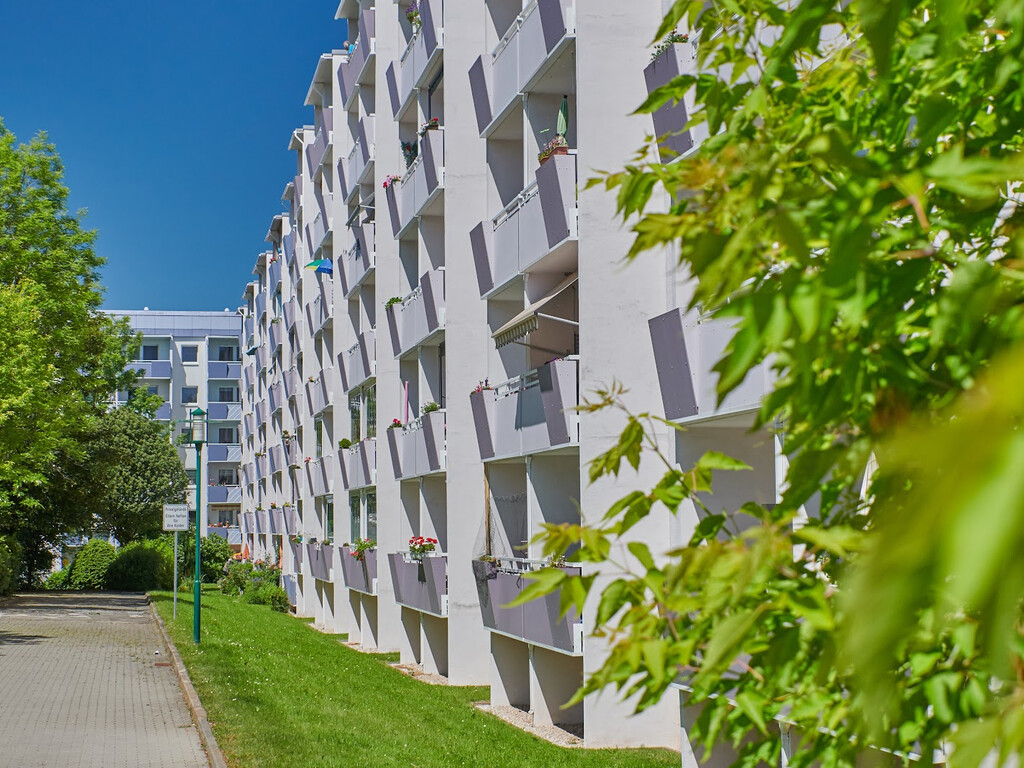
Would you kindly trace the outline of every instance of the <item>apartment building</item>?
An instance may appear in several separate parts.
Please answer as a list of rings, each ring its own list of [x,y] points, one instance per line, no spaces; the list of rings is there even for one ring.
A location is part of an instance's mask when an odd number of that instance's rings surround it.
[[[240,474],[241,451],[240,354],[242,319],[236,311],[210,312],[130,310],[112,310],[109,315],[127,318],[133,330],[143,335],[138,357],[130,366],[141,374],[140,385],[164,400],[155,417],[168,424],[173,438],[188,434],[189,413],[198,407],[208,413],[208,442],[202,453],[202,472],[198,473],[196,452],[191,443],[178,444],[178,451],[190,479],[188,502],[191,509],[196,509],[196,479],[200,475],[203,488],[199,525],[203,535],[219,534],[233,544],[241,544],[238,522],[242,501]],[[118,402],[125,401],[129,393],[119,392],[116,396]]]
[[[543,524],[598,519],[617,498],[658,481],[658,466],[589,484],[587,465],[617,439],[624,417],[613,410],[580,416],[574,409],[589,393],[618,381],[627,387],[626,404],[636,411],[659,410],[694,429],[681,436],[666,427],[658,436],[685,464],[712,446],[751,462],[762,501],[776,500],[779,453],[773,436],[746,434],[766,381],[749,381],[718,409],[711,366],[731,330],[686,313],[687,296],[672,254],[622,264],[632,238],[616,217],[614,196],[584,183],[599,170],[621,168],[649,138],[685,126],[686,105],[668,105],[652,117],[630,114],[649,91],[694,62],[693,45],[673,45],[651,61],[650,39],[661,19],[661,3],[633,5],[567,0],[421,0],[417,4],[343,0],[336,15],[348,21],[350,45],[319,56],[305,100],[314,119],[289,137],[297,166],[244,293],[246,351],[243,367],[243,535],[254,556],[280,559],[295,610],[369,648],[393,651],[456,684],[489,684],[493,703],[531,711],[537,725],[558,724],[581,733],[588,747],[654,745],[681,748],[681,698],[674,693],[638,716],[611,692],[565,710],[562,706],[605,656],[601,640],[592,636],[594,609],[558,617],[558,596],[514,608],[505,607],[526,587],[525,574],[545,565],[533,537]],[[696,517],[685,509],[678,517],[655,512],[632,532],[660,553],[689,539]],[[746,485],[716,495],[716,505],[751,498]],[[671,139],[672,150],[686,152],[703,137],[686,133]],[[436,540],[436,549],[421,555],[409,551],[412,536]],[[595,596],[614,573],[598,571]]]

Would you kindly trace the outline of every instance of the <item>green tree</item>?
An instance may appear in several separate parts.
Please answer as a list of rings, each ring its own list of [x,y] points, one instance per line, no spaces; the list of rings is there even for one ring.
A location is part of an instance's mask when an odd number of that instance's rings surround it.
[[[113,390],[126,388],[135,377],[124,370],[138,341],[125,322],[116,322],[98,310],[102,298],[98,271],[103,262],[93,249],[94,234],[81,227],[81,215],[68,212],[61,160],[43,134],[21,145],[0,121],[0,381],[0,528],[0,532],[17,532],[26,549],[27,568],[62,534],[75,528],[85,515],[68,505],[53,507],[46,493],[69,476],[73,464],[86,456],[83,444]]]
[[[123,544],[142,538],[157,536],[161,529],[163,503],[184,503],[189,480],[177,451],[171,443],[166,429],[162,424],[131,408],[125,407],[111,410],[99,419],[98,427],[91,442],[103,452],[107,469],[97,480],[103,489],[98,506],[98,521]]]
[[[675,468],[653,440],[655,417],[628,412],[621,440],[590,467],[592,479],[659,456],[670,467],[656,488],[622,498],[596,525],[546,527],[546,549],[556,555],[579,543],[574,559],[621,568],[623,575],[602,591],[597,610],[598,633],[608,635],[612,653],[579,695],[615,685],[648,706],[681,679],[703,709],[690,733],[700,744],[735,743],[743,765],[777,759],[782,741],[773,718],[793,725],[801,735],[791,765],[851,764],[870,745],[923,754],[945,742],[956,744],[952,764],[975,765],[994,747],[1007,754],[1024,748],[1021,616],[1024,528],[1020,377],[1024,371],[1019,185],[1024,118],[1024,6],[1015,0],[802,2],[783,9],[773,0],[676,1],[656,37],[683,25],[697,44],[699,74],[681,76],[650,96],[640,112],[693,95],[701,108],[690,127],[705,123],[712,138],[686,157],[667,164],[646,157],[598,182],[617,192],[620,212],[637,233],[630,257],[673,246],[695,289],[691,309],[736,321],[737,332],[716,367],[720,397],[736,387],[753,367],[770,358],[778,378],[758,417],[759,428],[783,422],[789,463],[783,500],[770,510],[750,503],[738,510],[760,522],[741,533],[699,502],[718,471],[742,471],[743,464],[710,452],[694,466]],[[611,561],[612,545],[659,504],[676,511],[685,498],[701,509],[701,521],[688,545],[662,560],[634,541],[627,561]],[[562,587],[563,604],[582,604],[594,577],[572,580],[552,569],[524,597]],[[587,408],[616,407],[619,391],[612,386]],[[803,521],[803,507],[820,493],[819,516]],[[662,189],[671,200],[667,212],[650,203]],[[866,473],[871,481],[867,495],[857,494]]]

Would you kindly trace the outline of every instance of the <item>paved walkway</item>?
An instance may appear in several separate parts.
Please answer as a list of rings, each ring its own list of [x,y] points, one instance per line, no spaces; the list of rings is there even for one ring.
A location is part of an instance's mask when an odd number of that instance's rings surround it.
[[[205,768],[209,766],[174,672],[156,626],[143,596],[130,594],[84,593],[40,593],[19,595],[0,604],[0,765],[22,768]]]

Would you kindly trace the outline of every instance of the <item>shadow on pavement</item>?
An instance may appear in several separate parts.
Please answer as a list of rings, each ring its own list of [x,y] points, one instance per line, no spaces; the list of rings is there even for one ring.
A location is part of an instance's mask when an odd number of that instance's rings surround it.
[[[46,636],[36,635],[26,635],[13,633],[0,630],[0,647],[7,645],[22,645],[37,644],[50,638]]]

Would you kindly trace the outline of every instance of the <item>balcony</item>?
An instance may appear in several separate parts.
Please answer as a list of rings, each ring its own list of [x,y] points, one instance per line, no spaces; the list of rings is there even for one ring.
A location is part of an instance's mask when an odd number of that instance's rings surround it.
[[[718,374],[712,370],[735,333],[732,319],[712,319],[678,308],[648,320],[666,418],[675,421],[697,421],[714,417],[756,412],[760,407],[762,400],[772,391],[775,378],[769,361],[764,361],[750,371],[744,381],[719,404],[717,390]]]
[[[267,267],[267,273],[268,293],[273,296],[279,287],[281,280],[281,264],[278,256],[272,256]]]
[[[366,82],[372,73],[375,54],[375,13],[373,9],[364,9],[359,14],[358,27],[359,31],[356,43],[356,48],[349,56],[348,61],[341,64],[339,71],[339,81],[343,108],[347,110],[351,108],[358,83]]]
[[[294,397],[302,391],[302,384],[298,372],[296,368],[291,368],[284,372],[282,379],[286,398],[290,399]]]
[[[295,328],[296,310],[294,300],[290,299],[283,304],[282,310],[286,331],[289,333]]]
[[[243,418],[244,430],[246,435],[251,439],[253,433],[255,429],[255,423],[253,413],[248,413]]]
[[[229,379],[238,380],[241,376],[241,362],[218,362],[212,361],[208,363],[208,378],[213,379]]]
[[[301,448],[297,439],[291,439],[284,442],[284,448],[285,460],[289,468],[296,468],[302,466],[303,458]]]
[[[142,378],[151,379],[170,379],[172,376],[172,366],[170,360],[152,360],[150,361],[133,361],[127,365],[128,370],[137,372]]]
[[[481,460],[516,457],[578,444],[579,438],[579,418],[574,409],[579,405],[578,376],[578,357],[570,357],[554,361],[499,385],[495,389],[471,394],[471,403]]]
[[[324,456],[311,462],[307,466],[307,471],[313,496],[322,496],[332,493],[333,479],[333,472],[330,470],[333,463],[333,457],[329,456]]]
[[[363,179],[364,174],[373,161],[375,148],[374,141],[374,115],[369,115],[359,120],[356,140],[346,160],[346,181],[345,198],[349,198]]]
[[[287,505],[283,508],[285,528],[288,535],[296,535],[300,534],[300,522],[297,510],[294,506]]]
[[[260,480],[266,479],[269,475],[269,464],[267,456],[265,455],[257,455],[255,461],[257,469],[257,479]]]
[[[306,305],[306,311],[307,319],[311,333],[315,334],[323,330],[327,323],[333,319],[333,296],[332,292],[328,291],[316,295],[311,303]]]
[[[244,533],[249,534],[253,534],[256,528],[255,513],[253,512],[246,512],[241,515],[242,526],[244,529]]]
[[[406,552],[388,554],[389,563],[395,594],[395,601],[399,604],[426,613],[445,618],[448,614],[447,555],[417,557]]]
[[[376,438],[368,438],[356,443],[342,452],[341,468],[343,482],[347,490],[355,490],[361,488],[374,486],[376,482]]]
[[[241,445],[236,443],[210,443],[206,446],[208,462],[240,462],[242,457],[241,454]]]
[[[323,209],[325,206],[321,204],[321,210],[317,211],[316,215],[311,223],[306,225],[306,231],[309,250],[310,253],[317,254],[325,244],[330,232],[331,224],[329,219]]]
[[[351,548],[346,545],[337,549],[345,585],[348,589],[370,595],[377,595],[377,549],[372,549],[364,551],[362,560],[358,560],[353,556]]]
[[[315,176],[319,169],[326,153],[330,142],[329,130],[325,127],[317,126],[317,131],[314,141],[306,146],[305,151],[308,173],[311,178]]]
[[[435,473],[446,471],[446,415],[444,409],[423,415],[402,428],[391,428],[387,430],[389,447],[395,479],[408,480]]]
[[[254,333],[255,325],[254,319],[252,315],[248,315],[244,320],[243,324],[245,337],[248,338],[252,337]]]
[[[268,414],[267,403],[264,401],[259,401],[254,404],[254,411],[255,411],[257,427],[263,426],[268,418]]]
[[[274,445],[269,450],[269,469],[271,474],[281,473],[286,468],[283,449],[280,445]]]
[[[518,275],[533,271],[575,271],[578,245],[577,174],[577,160],[574,154],[552,156],[535,170],[535,180],[489,222],[484,222],[471,233],[471,244],[481,295],[491,295]]]
[[[581,656],[583,651],[583,621],[574,608],[570,608],[564,618],[560,618],[560,590],[516,607],[504,607],[520,595],[531,582],[524,574],[544,565],[535,561],[503,558],[492,562],[474,560],[472,564],[484,626],[493,632],[572,656]],[[579,576],[581,568],[561,568],[573,576]]]
[[[208,412],[207,417],[209,421],[241,421],[242,417],[242,407],[240,403],[234,402],[212,402],[208,404]]]
[[[482,135],[488,135],[518,100],[519,94],[533,90],[563,52],[571,46],[575,39],[575,0],[535,0],[518,16],[489,56],[480,57],[469,71],[478,127]]]
[[[236,485],[232,486],[220,485],[208,486],[206,498],[207,503],[216,504],[223,504],[227,503],[234,504],[240,504],[242,499],[241,487]]]
[[[166,421],[171,419],[172,411],[170,403],[164,403],[159,406],[155,413],[154,418],[157,420]]]
[[[375,223],[371,221],[351,226],[355,242],[352,248],[342,255],[341,273],[345,297],[350,298],[375,268]]]
[[[246,389],[251,388],[255,382],[255,366],[254,361],[248,362],[243,366],[244,382]]]
[[[436,199],[444,189],[444,128],[427,129],[419,139],[419,154],[400,181],[389,185],[386,192],[393,234],[396,238],[405,235],[418,216],[424,215],[428,205]]]
[[[339,356],[342,389],[347,392],[360,386],[375,375],[376,347],[375,329],[370,329],[358,335],[356,344],[351,347]]]
[[[275,535],[284,535],[287,531],[285,520],[284,510],[280,508],[272,506],[269,512],[271,533]]]
[[[337,375],[333,367],[322,370],[320,376],[312,382],[307,383],[306,388],[310,411],[314,416],[333,406],[334,393],[337,389]]]
[[[325,581],[331,581],[331,570],[333,566],[334,552],[334,548],[330,546],[324,546],[317,542],[309,542],[305,545],[307,561],[311,575],[315,578]]]
[[[443,268],[425,273],[420,279],[420,284],[400,302],[387,307],[386,311],[393,353],[396,357],[406,354],[426,342],[445,328],[445,286]]]
[[[255,315],[258,321],[266,314],[266,310],[267,298],[265,293],[261,290],[256,294],[255,301]]]
[[[283,382],[278,381],[271,385],[268,389],[269,411],[273,414],[283,409],[285,399]]]
[[[255,361],[255,367],[258,373],[262,373],[266,368],[266,356],[265,350],[261,347],[256,350],[253,356]]]
[[[280,318],[274,318],[269,325],[268,332],[268,342],[269,352],[272,357],[280,350],[282,333],[280,329]]]
[[[690,150],[696,144],[694,134],[686,128],[689,118],[689,113],[696,107],[689,93],[687,98],[677,103],[667,102],[652,114],[655,136],[660,137],[659,146],[661,160],[667,161]],[[697,75],[696,43],[674,43],[666,49],[645,68],[644,73],[648,94],[665,85],[676,77],[683,74]]]

